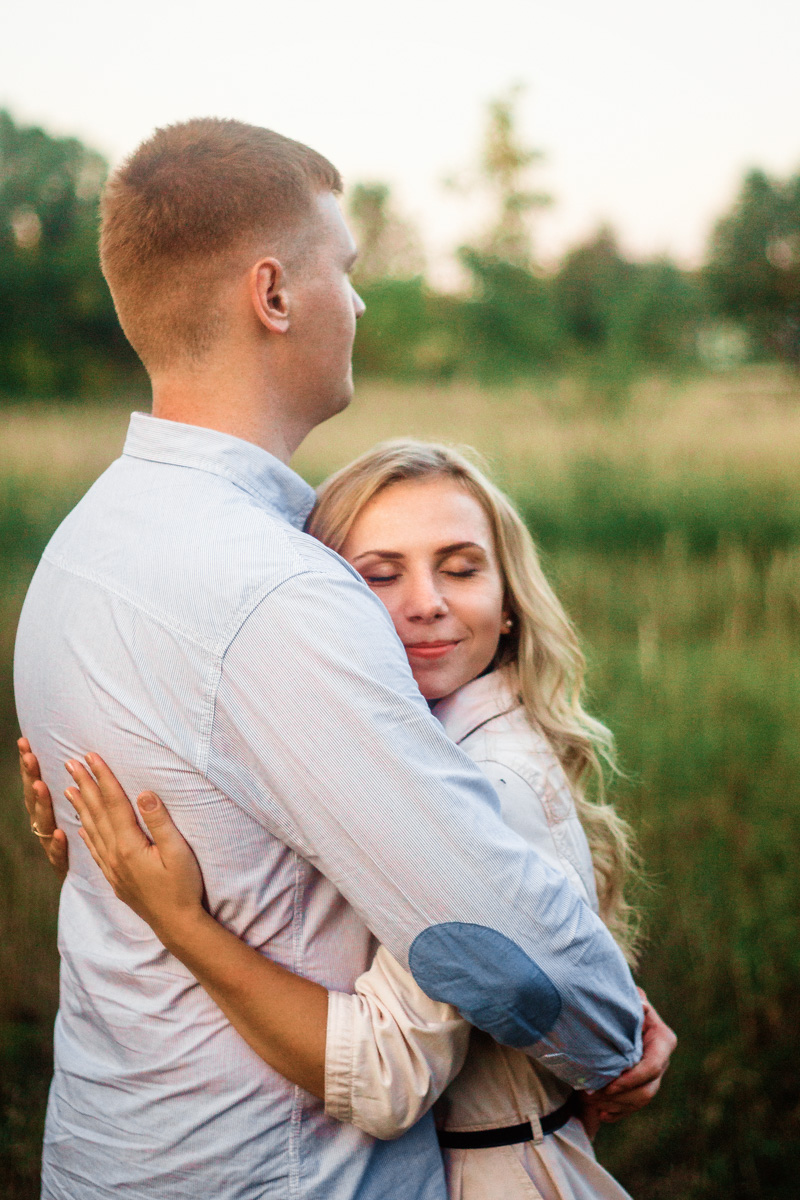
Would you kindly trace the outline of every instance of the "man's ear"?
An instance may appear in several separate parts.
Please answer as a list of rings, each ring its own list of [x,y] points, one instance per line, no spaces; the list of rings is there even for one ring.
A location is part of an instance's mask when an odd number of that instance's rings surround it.
[[[253,309],[260,322],[271,332],[284,333],[289,329],[289,297],[284,270],[280,262],[274,258],[264,258],[252,266],[250,274],[250,292]]]

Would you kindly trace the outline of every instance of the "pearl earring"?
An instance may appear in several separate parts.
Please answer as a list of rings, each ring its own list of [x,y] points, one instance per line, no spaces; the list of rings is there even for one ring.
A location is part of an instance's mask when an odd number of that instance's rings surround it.
[[[513,620],[510,616],[504,621],[503,626],[506,632],[510,632],[513,626]]]

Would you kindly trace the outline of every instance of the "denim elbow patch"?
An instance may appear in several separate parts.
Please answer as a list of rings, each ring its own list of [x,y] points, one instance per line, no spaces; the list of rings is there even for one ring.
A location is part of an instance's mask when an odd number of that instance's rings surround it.
[[[453,1004],[467,1020],[490,1034],[499,1042],[514,1047],[528,1047],[538,1041],[553,1027],[561,1012],[561,997],[546,973],[513,941],[495,929],[471,923],[451,922],[429,927],[417,935],[409,951],[409,968],[417,983],[432,999]]]

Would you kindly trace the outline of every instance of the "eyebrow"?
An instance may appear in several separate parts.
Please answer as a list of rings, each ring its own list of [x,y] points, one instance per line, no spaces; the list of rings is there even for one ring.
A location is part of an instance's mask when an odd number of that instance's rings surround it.
[[[447,545],[436,550],[436,554],[444,558],[451,554],[461,550],[470,549],[476,549],[485,555],[485,549],[477,543],[470,541],[464,541]],[[363,552],[354,558],[351,563],[355,564],[365,557],[374,556],[394,561],[401,560],[406,556],[401,552],[388,550],[375,549]]]

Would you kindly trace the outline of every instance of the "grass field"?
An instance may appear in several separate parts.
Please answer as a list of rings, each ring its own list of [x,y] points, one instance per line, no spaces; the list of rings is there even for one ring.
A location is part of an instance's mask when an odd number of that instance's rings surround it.
[[[650,880],[642,896],[650,936],[639,974],[651,997],[680,1035],[680,1048],[658,1101],[636,1119],[600,1134],[599,1154],[639,1200],[789,1200],[797,1195],[796,1162],[800,1160],[797,1001],[800,984],[800,882],[793,857],[800,833],[800,500],[800,383],[776,369],[756,369],[698,381],[641,380],[626,405],[601,409],[586,388],[570,380],[494,394],[471,390],[364,386],[350,411],[312,435],[295,464],[313,482],[381,437],[407,433],[475,445],[520,503],[543,547],[546,564],[587,645],[593,707],[617,732],[625,776],[616,786],[616,798],[638,829]],[[20,812],[11,747],[15,729],[9,668],[16,615],[38,554],[58,519],[121,448],[128,408],[111,404],[83,409],[8,409],[0,455],[2,590],[0,597],[0,773],[3,800],[0,817],[0,1193],[8,1200],[33,1200],[56,989],[54,930],[57,896]]]

